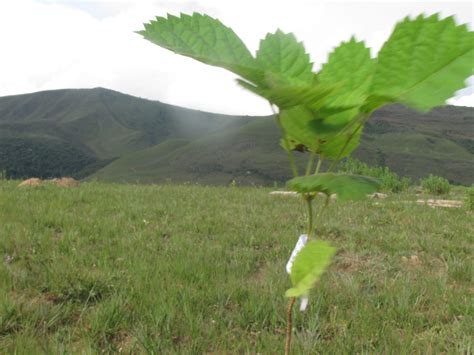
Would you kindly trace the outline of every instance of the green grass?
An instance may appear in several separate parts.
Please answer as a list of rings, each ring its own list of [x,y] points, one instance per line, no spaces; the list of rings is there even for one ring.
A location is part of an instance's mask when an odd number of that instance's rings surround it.
[[[76,189],[64,189],[52,186],[18,189],[15,182],[0,182],[0,353],[97,353],[101,352],[146,353],[281,353],[283,349],[287,300],[282,295],[290,285],[284,266],[298,236],[304,229],[304,207],[299,199],[269,195],[269,189],[158,185],[145,186],[87,183]],[[468,353],[472,351],[473,318],[472,289],[473,213],[463,209],[438,209],[402,202],[414,196],[395,195],[386,200],[371,200],[330,206],[317,226],[317,236],[329,241],[339,249],[335,260],[310,298],[310,305],[305,313],[295,312],[293,349],[295,354],[306,353]]]

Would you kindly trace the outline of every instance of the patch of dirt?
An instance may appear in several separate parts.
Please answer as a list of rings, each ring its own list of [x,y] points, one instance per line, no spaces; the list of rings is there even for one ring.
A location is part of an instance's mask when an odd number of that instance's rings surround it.
[[[463,203],[462,201],[456,200],[450,200],[432,199],[424,200],[420,199],[415,202],[418,204],[423,205],[427,205],[433,208],[438,207],[454,208],[458,208],[462,207]]]
[[[42,180],[38,178],[32,178],[25,180],[20,183],[17,187],[23,187],[34,186],[38,186],[42,185]]]
[[[369,198],[374,199],[384,199],[388,197],[388,195],[387,194],[375,192],[375,193],[368,195]]]
[[[261,281],[265,279],[267,274],[267,264],[263,262],[262,262],[258,264],[255,271],[251,274],[249,280],[255,281],[257,282]]]
[[[412,255],[409,257],[403,256],[402,255],[401,260],[405,265],[414,266],[420,266],[422,263],[418,256],[416,255]]]
[[[366,258],[363,258],[358,255],[348,252],[344,252],[336,256],[335,265],[335,270],[339,272],[358,272],[367,261]]]
[[[298,196],[298,193],[293,191],[274,191],[270,192],[270,195],[274,195],[291,196]]]
[[[136,341],[134,337],[124,331],[120,331],[116,336],[115,334],[113,341],[116,345],[115,345],[118,352],[118,353],[131,354],[132,354],[135,349],[136,345]]]
[[[62,187],[68,187],[66,188],[73,187],[78,187],[80,186],[80,182],[70,177],[65,177],[61,178],[58,178],[50,180],[56,185]]]
[[[31,308],[35,308],[39,306],[46,305],[52,305],[55,303],[55,299],[53,298],[53,294],[48,293],[36,294],[25,294],[13,291],[9,294],[14,302],[21,307]]]

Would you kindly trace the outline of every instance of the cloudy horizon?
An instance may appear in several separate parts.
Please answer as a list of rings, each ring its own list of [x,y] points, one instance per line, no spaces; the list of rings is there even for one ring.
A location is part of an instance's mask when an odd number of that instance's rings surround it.
[[[102,87],[148,99],[205,111],[231,114],[254,115],[270,115],[270,108],[264,100],[244,90],[235,84],[235,75],[174,54],[145,40],[134,32],[143,28],[143,24],[159,15],[200,12],[218,18],[237,33],[254,53],[265,34],[280,28],[286,32],[293,32],[299,40],[303,41],[316,69],[325,61],[329,52],[342,41],[349,39],[354,34],[358,40],[365,40],[375,56],[397,22],[407,15],[429,14],[440,12],[442,17],[454,15],[458,24],[465,23],[472,29],[472,2],[427,1],[404,3],[379,0],[370,2],[354,1],[322,1],[317,3],[303,0],[283,1],[220,1],[215,0],[143,1],[90,1],[19,0],[0,2],[0,41],[4,54],[0,71],[0,96],[13,95],[55,89]],[[474,106],[474,81],[471,77],[467,88],[460,91],[448,103],[463,106]]]

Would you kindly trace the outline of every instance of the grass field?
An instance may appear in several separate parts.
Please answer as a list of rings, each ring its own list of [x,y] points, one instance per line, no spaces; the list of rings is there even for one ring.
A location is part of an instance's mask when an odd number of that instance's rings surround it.
[[[0,353],[35,354],[48,353],[203,353],[283,353],[287,301],[282,294],[290,285],[284,270],[287,259],[299,235],[304,229],[304,209],[300,199],[269,195],[270,189],[157,185],[145,186],[87,183],[76,189],[67,189],[51,186],[17,189],[16,182],[0,182]],[[471,353],[474,330],[473,295],[473,214],[464,209],[436,209],[402,201],[420,198],[413,195],[395,195],[387,199],[330,205],[317,225],[317,236],[329,241],[339,249],[335,260],[310,298],[310,305],[305,313],[295,312],[293,352],[299,354],[385,353],[390,354],[441,353]]]

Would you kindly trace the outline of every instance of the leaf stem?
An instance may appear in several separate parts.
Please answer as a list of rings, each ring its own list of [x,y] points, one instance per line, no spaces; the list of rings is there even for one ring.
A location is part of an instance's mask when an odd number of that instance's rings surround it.
[[[319,173],[323,159],[320,155],[318,161],[314,174],[315,175],[317,175]]]
[[[288,156],[292,172],[294,177],[298,177],[298,170],[295,163],[293,153],[290,148],[290,145],[288,140],[284,129],[280,121],[279,113],[277,113],[273,105],[270,102],[270,106],[273,113],[275,117],[276,122],[282,134],[284,142],[285,142],[286,149]]]
[[[310,156],[308,162],[305,174],[307,177],[310,174],[313,167],[315,158],[316,156],[316,152],[312,151]]]
[[[309,195],[307,195],[306,194],[305,199],[307,205],[308,213],[307,240],[308,241],[309,241],[312,235],[313,224],[313,220],[312,201],[313,197]]]

